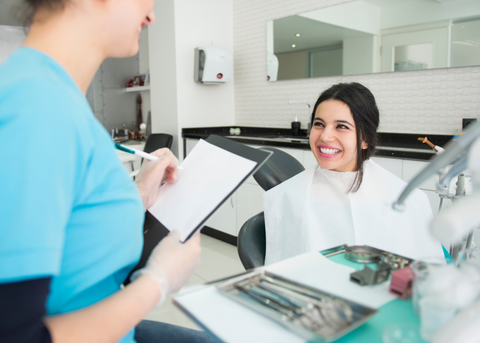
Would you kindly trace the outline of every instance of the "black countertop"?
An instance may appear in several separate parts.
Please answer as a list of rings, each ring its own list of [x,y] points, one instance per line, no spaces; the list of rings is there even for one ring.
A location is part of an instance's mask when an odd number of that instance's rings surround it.
[[[234,139],[242,143],[268,146],[304,149],[310,149],[309,143],[306,130],[301,130],[300,136],[293,136],[290,129],[252,127],[233,126],[222,127],[186,128],[182,129],[182,138],[201,139],[207,138],[210,134],[214,134]],[[378,133],[379,139],[375,155],[389,157],[411,159],[428,160],[434,156],[434,151],[426,144],[419,141],[418,138],[427,136],[429,140],[436,145],[443,146],[451,140],[453,136],[446,135],[386,133]],[[241,133],[238,135],[230,135],[230,128],[240,129]],[[184,157],[186,153],[184,143]]]

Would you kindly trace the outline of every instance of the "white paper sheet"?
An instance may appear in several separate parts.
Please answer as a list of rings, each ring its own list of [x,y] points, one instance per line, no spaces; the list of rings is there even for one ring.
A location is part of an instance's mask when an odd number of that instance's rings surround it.
[[[372,308],[377,308],[397,298],[388,292],[390,282],[386,282],[373,286],[361,286],[350,281],[350,274],[356,270],[350,267],[333,262],[318,252],[306,253],[265,267],[265,270],[306,285],[319,289]]]
[[[233,343],[257,342],[294,343],[301,343],[306,341],[293,333],[287,330],[279,324],[224,296],[213,286],[209,286],[204,289],[176,296],[175,300],[191,314],[219,338],[224,342]]]
[[[170,231],[180,230],[183,242],[197,226],[206,219],[208,215],[218,207],[222,200],[226,198],[235,188],[256,166],[256,162],[247,159],[227,151],[201,139],[181,164],[183,169],[179,171],[179,178],[172,184],[165,183],[160,189],[158,198],[154,205],[147,210]]]

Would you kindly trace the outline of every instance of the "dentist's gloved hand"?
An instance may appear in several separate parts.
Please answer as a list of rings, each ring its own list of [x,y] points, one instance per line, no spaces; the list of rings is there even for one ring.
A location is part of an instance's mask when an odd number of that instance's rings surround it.
[[[164,301],[167,295],[180,289],[186,283],[193,272],[200,262],[200,254],[201,250],[200,243],[200,233],[198,232],[192,236],[189,240],[184,243],[180,243],[180,233],[177,231],[173,231],[163,239],[153,250],[144,268],[138,270],[132,274],[131,279],[133,281],[141,275],[146,274],[150,276],[158,285],[161,295],[160,301],[155,306],[160,306]]]
[[[178,170],[176,169],[179,164],[178,160],[168,148],[164,148],[155,151],[151,154],[161,158],[155,161],[144,160],[139,173],[136,178],[135,182],[143,201],[146,210],[154,204],[158,196],[160,186],[165,181],[171,183],[175,181],[178,175]]]

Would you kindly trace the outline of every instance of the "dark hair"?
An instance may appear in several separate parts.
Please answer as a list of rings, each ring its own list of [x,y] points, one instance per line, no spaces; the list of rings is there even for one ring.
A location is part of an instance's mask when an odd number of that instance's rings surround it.
[[[33,21],[33,19],[38,10],[42,10],[55,11],[64,9],[66,3],[71,0],[23,0],[23,6],[21,9],[21,15],[23,19],[23,23],[25,27],[30,26]]]
[[[371,157],[375,150],[377,142],[377,135],[376,131],[379,125],[379,113],[374,96],[367,87],[355,82],[350,83],[339,83],[322,92],[315,104],[312,114],[310,123],[313,125],[316,109],[323,101],[330,100],[337,100],[346,104],[349,108],[354,120],[356,128],[357,144],[357,160],[356,158],[357,173],[353,183],[348,192],[356,192],[360,188],[363,178],[363,162]],[[366,149],[362,149],[362,141],[366,142],[368,146]]]

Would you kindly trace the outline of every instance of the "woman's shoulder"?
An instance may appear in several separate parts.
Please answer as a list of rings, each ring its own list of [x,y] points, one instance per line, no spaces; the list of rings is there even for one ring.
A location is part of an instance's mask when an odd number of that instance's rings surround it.
[[[400,186],[406,186],[407,184],[406,182],[396,175],[381,166],[375,162],[371,159],[364,161],[364,174],[367,175],[373,175],[376,177],[381,177],[379,178],[384,179],[387,181]]]
[[[384,168],[370,159],[364,162],[364,180],[366,185],[370,185],[375,184],[382,188],[396,199],[406,187],[408,183],[396,175],[389,171]],[[415,188],[407,199],[407,201],[419,201],[423,202],[428,201],[428,196],[419,189]]]
[[[0,122],[6,123],[0,130],[4,134],[21,132],[38,146],[54,144],[62,141],[65,146],[70,145],[78,146],[80,142],[91,141],[86,139],[94,116],[86,100],[74,83],[69,81],[69,76],[58,64],[46,55],[38,53],[34,50],[21,48],[10,56],[0,67]]]
[[[65,69],[56,61],[50,57],[34,49],[24,47],[19,49],[10,55],[6,61],[0,67],[0,98],[7,101],[9,97],[25,96],[23,103],[36,103],[36,105],[49,104],[59,106],[70,98],[81,96],[81,92]]]

